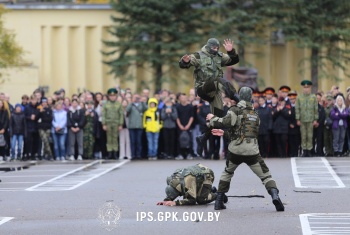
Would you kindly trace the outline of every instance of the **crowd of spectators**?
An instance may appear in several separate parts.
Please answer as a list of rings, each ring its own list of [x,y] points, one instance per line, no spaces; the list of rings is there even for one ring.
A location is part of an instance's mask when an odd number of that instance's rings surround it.
[[[41,89],[37,89],[31,94],[21,96],[22,102],[12,105],[8,94],[0,93],[0,160],[23,160],[52,160],[69,161],[88,159],[97,159],[108,158],[106,147],[106,134],[102,126],[102,107],[108,99],[108,95],[101,92],[93,92],[87,91],[67,97],[64,89],[57,91],[51,96],[47,95]],[[124,113],[124,121],[123,128],[119,133],[119,151],[115,157],[134,160],[141,159],[192,159],[197,157],[195,137],[201,134],[206,125],[205,117],[210,112],[209,103],[196,96],[194,88],[190,90],[189,94],[172,92],[164,89],[150,96],[150,90],[145,88],[140,94],[127,89],[118,88],[118,95],[117,102],[121,102]],[[300,131],[295,119],[295,104],[298,97],[297,92],[293,91],[287,86],[282,86],[276,93],[274,88],[270,87],[261,92],[255,91],[253,95],[253,104],[259,115],[261,122],[258,139],[261,155],[265,157],[294,157],[301,156],[300,139]],[[336,156],[347,155],[350,149],[350,119],[349,115],[350,95],[350,87],[341,93],[338,86],[333,86],[330,91],[324,92],[320,91],[316,93],[319,105],[319,115],[318,126],[314,128],[314,134],[313,138],[314,146],[311,152],[315,156]],[[207,159],[219,159],[224,157],[227,151],[228,141],[219,137],[211,136],[200,157]],[[236,103],[232,100],[223,97],[225,112]],[[153,122],[161,123],[155,129]]]
[[[259,144],[260,152],[263,157],[297,157],[303,156],[301,145],[301,140],[300,125],[298,127],[295,112],[295,108],[298,97],[298,93],[292,90],[287,86],[281,86],[277,91],[272,87],[267,87],[263,92],[253,92],[253,98],[254,106],[260,116],[261,122],[259,133]],[[339,87],[334,85],[329,91],[319,91],[315,93],[318,103],[318,116],[317,125],[314,126],[312,139],[313,145],[311,152],[311,156],[348,156],[350,148],[350,128],[348,124],[350,121],[349,111],[350,105],[350,86],[342,92]]]
[[[54,92],[52,96],[45,94],[42,89],[37,89],[32,93],[21,97],[21,103],[12,104],[8,94],[0,93],[0,160],[52,160],[69,161],[88,159],[97,159],[108,158],[106,143],[107,136],[102,125],[102,108],[108,99],[108,95],[101,92],[93,92],[87,91],[67,97],[64,89]],[[205,124],[205,116],[210,110],[205,108],[206,103],[202,102],[195,95],[194,89],[191,89],[188,95],[184,93],[173,93],[167,90],[162,90],[150,97],[150,89],[143,89],[140,94],[127,89],[118,88],[117,102],[121,102],[124,113],[124,121],[123,128],[119,133],[119,151],[116,158],[133,159],[192,159],[197,156],[195,152],[196,146],[195,137],[200,134],[200,126]],[[211,145],[205,149],[204,157],[219,159],[218,145]],[[154,128],[151,122],[160,121],[159,128]],[[202,115],[199,119],[197,113]]]

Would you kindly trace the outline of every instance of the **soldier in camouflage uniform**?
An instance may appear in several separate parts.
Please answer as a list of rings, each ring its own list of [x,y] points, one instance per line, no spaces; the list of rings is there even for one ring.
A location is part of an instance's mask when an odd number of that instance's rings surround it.
[[[85,106],[86,110],[85,115],[86,125],[84,126],[83,139],[83,146],[84,150],[83,151],[85,160],[86,159],[92,159],[93,157],[93,151],[95,140],[96,135],[97,137],[98,127],[98,115],[94,109],[94,101],[86,101]]]
[[[324,142],[325,152],[325,156],[332,156],[334,155],[333,148],[333,142],[332,125],[328,125],[331,123],[329,121],[327,124],[327,119],[331,120],[330,118],[330,114],[333,107],[333,103],[334,99],[332,95],[330,94],[329,93],[326,97],[326,101],[325,114],[326,119],[325,122],[325,127],[323,130]]]
[[[114,87],[108,90],[108,100],[103,107],[102,112],[102,122],[103,128],[107,134],[107,144],[108,158],[110,159],[114,158],[118,159],[120,155],[116,155],[119,149],[118,142],[118,138],[119,132],[123,127],[124,117],[123,110],[121,104],[117,100],[117,91]]]
[[[225,169],[222,174],[219,183],[217,197],[215,204],[215,210],[227,209],[223,202],[225,193],[229,191],[231,179],[232,178],[237,167],[242,163],[246,163],[250,168],[261,180],[269,194],[271,195],[273,204],[275,205],[277,211],[284,211],[284,207],[278,195],[279,191],[276,184],[271,175],[268,168],[259,152],[258,140],[258,136],[260,121],[259,116],[252,106],[251,100],[252,98],[252,89],[248,87],[242,87],[239,92],[239,103],[231,107],[225,117],[221,118],[211,114],[207,114],[208,126],[215,128],[228,128],[225,132],[220,129],[213,129],[211,134],[219,136],[226,134],[226,138],[230,139],[229,149],[229,153],[227,157]]]
[[[313,146],[312,137],[313,139],[313,128],[318,126],[318,120],[319,116],[318,111],[318,102],[316,96],[313,94],[311,94],[311,88],[312,82],[308,80],[304,80],[300,83],[303,87],[303,93],[298,96],[296,102],[295,109],[297,124],[300,128],[301,134],[301,146],[303,150],[303,157],[311,157],[310,152]]]
[[[230,66],[239,62],[239,58],[233,46],[233,42],[228,39],[224,40],[223,46],[226,48],[227,54],[220,52],[219,49],[220,45],[218,40],[214,38],[210,38],[205,46],[204,45],[200,51],[190,55],[185,55],[180,59],[179,64],[180,68],[187,69],[194,65],[195,69],[194,71],[195,87],[198,96],[210,103],[211,112],[220,117],[224,116],[222,94],[220,93],[225,93],[227,97],[238,102],[238,99],[235,95],[236,91],[231,83],[223,78],[222,66]],[[210,134],[210,130],[209,129],[202,134],[204,135],[196,137],[197,145],[197,152],[200,156],[202,154],[204,145]]]
[[[157,205],[176,206],[186,205],[205,204],[210,203],[216,199],[216,188],[212,186],[214,179],[214,172],[206,166],[199,164],[198,164],[184,168],[177,169],[171,176],[167,177],[167,185],[165,190],[167,197],[162,201],[157,203]],[[178,200],[174,201],[178,196],[183,196],[183,200]],[[227,196],[226,201],[227,203]]]

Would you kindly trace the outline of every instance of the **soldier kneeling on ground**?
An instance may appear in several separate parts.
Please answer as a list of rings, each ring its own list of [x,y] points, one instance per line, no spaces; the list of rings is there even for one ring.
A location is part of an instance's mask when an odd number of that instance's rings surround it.
[[[167,185],[165,189],[166,194],[166,198],[162,201],[157,203],[157,205],[174,206],[186,205],[205,204],[209,203],[215,200],[217,196],[216,193],[216,188],[212,186],[214,179],[214,172],[209,168],[200,164],[196,164],[196,165],[178,169],[174,172],[171,176],[167,177]],[[178,200],[174,201],[178,196],[183,196],[183,200]],[[227,201],[227,196],[224,199],[225,204]]]

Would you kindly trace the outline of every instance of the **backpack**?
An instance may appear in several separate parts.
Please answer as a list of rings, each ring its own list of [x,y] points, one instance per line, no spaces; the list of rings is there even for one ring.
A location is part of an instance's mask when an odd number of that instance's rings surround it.
[[[179,147],[182,148],[190,148],[190,139],[191,141],[189,133],[186,131],[181,131],[180,135],[179,136]]]

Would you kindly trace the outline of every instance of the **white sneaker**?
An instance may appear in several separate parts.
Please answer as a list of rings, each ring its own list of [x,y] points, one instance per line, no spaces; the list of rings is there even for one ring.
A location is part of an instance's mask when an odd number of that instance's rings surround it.
[[[61,157],[61,161],[64,162],[66,161],[65,157]]]
[[[194,158],[190,155],[188,155],[187,158],[187,160],[193,160]]]
[[[179,156],[175,157],[175,160],[183,160],[184,159],[182,155],[177,155]]]
[[[75,159],[73,155],[72,154],[69,158],[70,161],[75,161]]]
[[[81,155],[78,155],[77,161],[78,160],[80,161],[83,160]]]
[[[0,157],[0,161],[3,161],[3,157],[1,155]]]
[[[56,157],[56,161],[59,161],[60,159],[60,157]]]

